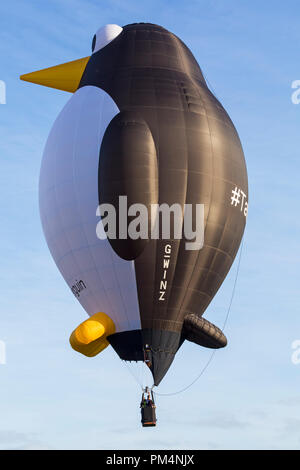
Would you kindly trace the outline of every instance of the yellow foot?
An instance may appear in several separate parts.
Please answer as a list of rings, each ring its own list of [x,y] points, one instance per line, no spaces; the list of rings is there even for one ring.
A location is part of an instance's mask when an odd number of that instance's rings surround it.
[[[73,349],[89,357],[95,356],[107,347],[109,343],[106,338],[115,332],[115,327],[114,323],[109,316],[102,312],[100,312],[95,314],[78,326],[72,333],[70,337],[70,343]]]

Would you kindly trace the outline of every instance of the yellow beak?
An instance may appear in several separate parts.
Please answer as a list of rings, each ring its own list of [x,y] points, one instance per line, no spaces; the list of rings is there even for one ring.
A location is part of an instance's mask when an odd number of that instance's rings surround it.
[[[20,76],[20,79],[26,81],[53,88],[74,93],[78,88],[82,76],[90,57],[86,57],[80,59],[59,65],[23,75]]]

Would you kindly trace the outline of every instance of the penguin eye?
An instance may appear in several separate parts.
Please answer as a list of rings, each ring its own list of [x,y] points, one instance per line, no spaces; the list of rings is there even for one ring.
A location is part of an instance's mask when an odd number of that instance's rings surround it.
[[[93,37],[92,44],[92,51],[93,53],[95,48],[96,42],[96,33]]]
[[[116,38],[123,30],[124,29],[119,26],[114,24],[109,24],[105,26],[101,28],[100,28],[94,36],[92,42],[92,53],[94,53],[98,51],[104,47]]]

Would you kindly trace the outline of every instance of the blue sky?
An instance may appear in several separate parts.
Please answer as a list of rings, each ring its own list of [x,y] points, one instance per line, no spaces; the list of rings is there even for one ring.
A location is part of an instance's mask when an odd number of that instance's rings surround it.
[[[100,1],[72,0],[40,2],[11,0],[0,5],[0,77],[7,85],[7,105],[0,105],[0,181],[1,203],[0,339],[6,343],[7,363],[0,366],[0,449],[158,449],[162,448],[207,449],[300,449],[300,366],[291,362],[291,343],[300,336],[299,267],[299,173],[300,169],[299,140],[300,106],[291,103],[291,82],[300,78],[299,43],[300,4],[296,0],[264,2],[219,1],[215,0],[180,2],[121,0]],[[158,426],[154,429],[141,429],[139,421],[140,388],[110,347],[93,360],[75,353],[68,345],[69,333],[87,316],[67,288],[52,260],[42,233],[38,210],[38,179],[43,147],[55,118],[69,98],[69,94],[21,82],[18,78],[20,74],[86,56],[90,53],[91,40],[97,28],[108,23],[126,24],[140,21],[159,23],[179,36],[192,50],[211,87],[234,121],[243,144],[248,169],[250,207],[236,292],[225,332],[229,340],[228,348],[217,352],[212,363],[197,383],[179,396],[158,396]],[[190,343],[182,347],[160,388],[159,393],[174,392],[188,384],[199,374],[209,357],[208,352]],[[236,262],[223,286],[205,314],[207,318],[222,326],[228,307],[237,267]]]

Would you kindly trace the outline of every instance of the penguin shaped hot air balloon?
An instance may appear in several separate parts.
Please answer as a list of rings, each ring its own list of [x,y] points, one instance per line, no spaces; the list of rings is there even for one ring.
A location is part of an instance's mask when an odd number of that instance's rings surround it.
[[[161,382],[183,341],[188,340],[208,348],[223,348],[227,342],[222,330],[203,318],[203,314],[224,280],[236,256],[245,227],[248,204],[247,172],[240,140],[233,124],[225,110],[208,88],[200,68],[190,50],[177,36],[160,26],[146,23],[135,23],[123,27],[108,25],[100,29],[92,40],[92,56],[22,76],[24,80],[74,93],[54,123],[45,148],[40,175],[40,211],[43,228],[50,251],[68,286],[86,311],[90,318],[76,328],[69,339],[73,348],[89,356],[95,355],[110,344],[124,361],[145,361],[152,371],[155,386]],[[202,205],[204,240],[199,246],[190,246],[191,239],[181,229],[182,237],[129,237],[127,229],[113,237],[108,230],[102,239],[97,232],[104,227],[104,214],[99,211],[99,205],[116,208],[118,230],[121,224],[119,200],[125,198],[129,207],[136,204],[158,208],[156,219],[161,217],[162,207]]]

